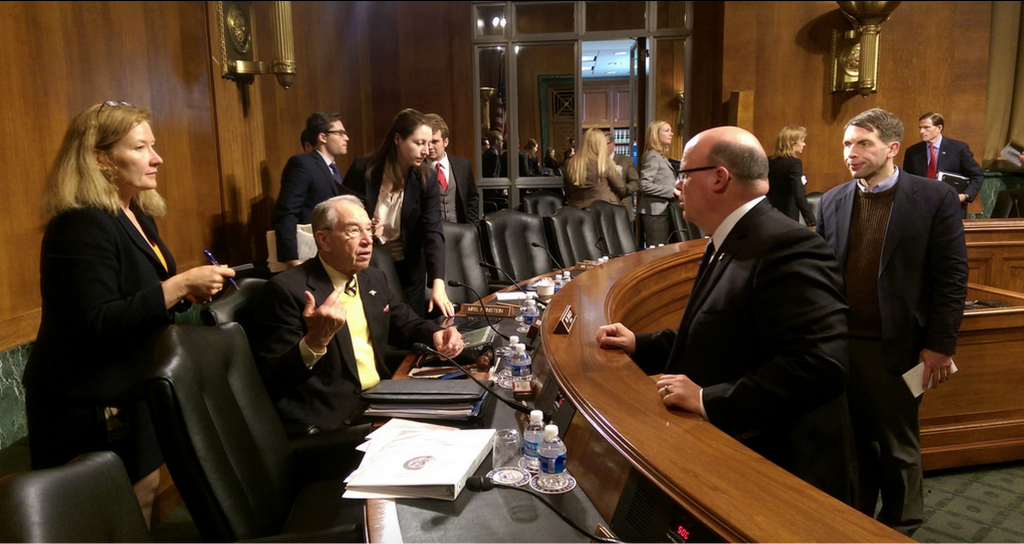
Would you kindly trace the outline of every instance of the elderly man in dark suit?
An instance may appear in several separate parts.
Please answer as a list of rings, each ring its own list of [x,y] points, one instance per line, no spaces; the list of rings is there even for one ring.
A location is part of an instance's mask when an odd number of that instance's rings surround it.
[[[960,218],[967,218],[967,204],[975,199],[980,191],[984,180],[983,172],[966,143],[942,136],[944,121],[943,116],[937,113],[929,112],[919,117],[918,126],[922,141],[909,147],[904,155],[903,168],[908,174],[936,179],[940,173],[951,173],[968,178],[966,185],[958,188],[958,197],[961,204]]]
[[[314,112],[307,120],[303,138],[315,141],[313,151],[291,157],[284,168],[281,179],[281,185],[272,220],[272,228],[276,232],[278,260],[291,268],[301,263],[298,254],[296,235],[296,225],[309,223],[313,208],[319,203],[333,196],[350,192],[342,188],[342,177],[335,161],[347,152],[348,136],[338,113]]]
[[[845,392],[847,381],[847,307],[843,296],[841,270],[830,247],[814,233],[774,209],[766,199],[768,160],[756,137],[738,127],[718,127],[701,132],[686,144],[676,189],[681,192],[686,218],[713,235],[677,331],[667,329],[651,334],[635,334],[618,323],[599,328],[598,342],[602,347],[624,349],[648,374],[666,373],[658,379],[658,393],[666,406],[697,413],[759,454],[842,501],[853,504],[854,452]]]
[[[821,199],[816,227],[843,263],[850,310],[849,323],[851,380],[848,394],[858,453],[860,484],[858,495],[860,511],[873,517],[880,493],[882,504],[878,520],[910,536],[922,522],[923,500],[918,412],[919,400],[904,383],[902,374],[923,363],[922,387],[937,386],[949,379],[967,292],[968,262],[958,198],[954,188],[898,170],[893,163],[903,135],[903,125],[895,115],[880,109],[871,109],[848,121],[844,137],[845,161],[855,179],[828,191]]]
[[[319,253],[298,267],[282,272],[268,282],[250,328],[256,361],[272,399],[284,424],[291,434],[304,434],[350,427],[361,412],[360,393],[392,375],[384,363],[385,347],[391,338],[398,337],[397,345],[423,342],[452,358],[462,351],[464,340],[455,328],[441,328],[432,322],[422,319],[389,288],[384,273],[375,268],[368,268],[373,249],[371,222],[360,200],[352,195],[341,195],[317,205],[312,214],[312,225]]]
[[[441,208],[442,220],[474,225],[478,224],[480,212],[479,194],[470,163],[468,159],[451,155],[446,151],[449,144],[449,129],[445,121],[439,115],[431,113],[426,115],[430,122],[433,133],[428,146],[428,166],[437,173],[438,182],[441,187]]]

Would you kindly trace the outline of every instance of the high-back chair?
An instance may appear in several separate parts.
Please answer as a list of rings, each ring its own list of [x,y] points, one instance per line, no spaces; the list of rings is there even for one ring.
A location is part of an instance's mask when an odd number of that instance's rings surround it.
[[[815,191],[806,194],[807,201],[811,208],[812,216],[816,217],[818,212],[819,207],[821,198],[824,193]],[[800,220],[801,224],[807,224],[801,213]]]
[[[525,280],[551,271],[555,265],[551,264],[545,249],[547,244],[542,216],[511,210],[502,210],[493,214],[488,215],[481,221],[489,250],[490,263],[500,267],[519,281]],[[494,283],[507,285],[509,282],[499,273],[491,275]],[[533,243],[538,244],[542,247],[533,247]]]
[[[603,256],[596,218],[592,212],[568,206],[562,208],[550,217],[546,218],[548,238],[560,260],[557,264],[566,267],[572,267],[575,263],[585,260],[595,260]]]
[[[476,228],[472,225],[443,221],[446,253],[446,280],[454,280],[466,284],[482,296],[489,294],[487,273],[479,264],[482,259],[479,236]],[[449,299],[455,303],[477,302],[478,296],[466,288],[446,285],[446,292]]]
[[[609,256],[619,256],[636,251],[635,237],[630,224],[627,210],[624,206],[601,200],[597,200],[591,204],[588,210],[595,215],[603,253]]]
[[[251,317],[255,306],[262,293],[266,279],[253,277],[236,278],[237,288],[226,282],[224,289],[217,298],[203,305],[200,311],[200,316],[203,323],[207,325],[214,325],[237,321],[245,325]]]
[[[523,212],[549,217],[563,207],[563,197],[547,191],[539,191],[522,197]]]
[[[152,538],[122,461],[114,452],[100,451],[81,455],[63,466],[11,474],[0,479],[0,542],[151,542]]]
[[[337,471],[304,463],[294,450],[255,366],[246,336],[238,322],[215,326],[171,325],[161,336],[156,347],[155,368],[145,384],[157,436],[169,470],[204,541],[224,542],[286,534],[291,538],[307,541],[329,538],[344,541],[363,541],[362,501],[340,499],[345,487],[342,480],[313,481],[325,473],[336,477]],[[333,465],[344,465],[346,461],[340,454],[332,459]]]

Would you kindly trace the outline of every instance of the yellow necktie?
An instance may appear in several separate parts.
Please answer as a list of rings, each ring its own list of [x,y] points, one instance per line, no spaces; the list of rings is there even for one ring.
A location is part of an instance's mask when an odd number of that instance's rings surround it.
[[[353,275],[346,284],[344,293],[340,298],[342,303],[346,310],[347,320],[354,354],[356,359],[358,375],[362,389],[366,390],[380,382],[380,376],[376,368],[374,352],[370,341],[367,323],[356,279]]]

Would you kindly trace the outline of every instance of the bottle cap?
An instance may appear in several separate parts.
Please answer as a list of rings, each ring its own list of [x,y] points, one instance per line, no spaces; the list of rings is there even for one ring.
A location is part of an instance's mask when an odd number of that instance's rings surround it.
[[[519,339],[517,335],[511,335],[509,338],[509,345],[514,346],[515,344],[519,343]]]
[[[524,353],[525,351],[525,345],[521,343],[519,343],[515,345],[515,349],[517,353]]]
[[[543,419],[543,412],[540,410],[532,410],[530,413],[530,420],[533,421],[542,421]]]
[[[557,425],[551,424],[545,426],[544,433],[545,438],[556,437],[558,436],[558,429]]]

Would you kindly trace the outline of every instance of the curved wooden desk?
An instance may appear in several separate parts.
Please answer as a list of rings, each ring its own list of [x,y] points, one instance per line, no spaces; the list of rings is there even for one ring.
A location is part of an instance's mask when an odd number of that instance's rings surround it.
[[[770,542],[897,542],[909,539],[836,500],[751,451],[697,415],[665,408],[657,394],[655,384],[624,352],[599,348],[595,339],[598,326],[618,320],[636,332],[649,332],[666,327],[677,327],[706,242],[699,240],[642,251],[619,258],[579,275],[552,299],[542,326],[541,348],[553,375],[566,395],[594,430],[618,451],[633,467],[707,527],[727,541]],[[569,335],[554,334],[555,322],[569,304],[578,316]],[[607,473],[603,485],[617,477]],[[570,455],[570,462],[582,457]]]

